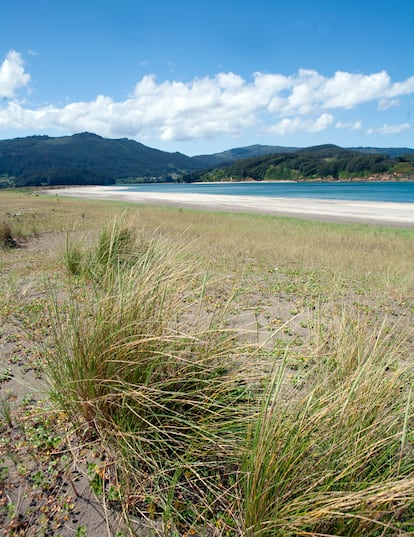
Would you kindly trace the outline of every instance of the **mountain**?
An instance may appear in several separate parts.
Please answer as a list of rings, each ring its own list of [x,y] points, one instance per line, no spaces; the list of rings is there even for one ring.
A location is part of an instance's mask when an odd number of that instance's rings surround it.
[[[348,148],[352,150],[370,154],[385,154],[391,157],[397,157],[407,155],[414,155],[414,149],[412,148],[401,147],[393,148],[387,148],[365,147],[356,147],[354,148]]]
[[[207,167],[212,168],[229,164],[241,159],[252,158],[272,154],[291,153],[303,150],[303,148],[295,147],[274,146],[264,145],[253,145],[239,148],[235,148],[222,152],[209,155],[197,155],[192,158],[200,163],[201,167]],[[374,154],[383,154],[392,157],[397,157],[410,154],[414,154],[414,149],[402,147],[396,148],[355,147],[346,148],[346,149],[363,153]]]
[[[295,152],[301,148],[295,147],[271,146],[258,144],[249,146],[227,150],[226,151],[209,155],[199,155],[192,157],[204,167],[215,167],[231,163],[241,159],[250,158],[270,154]]]
[[[366,153],[356,149],[347,149],[331,144],[327,144],[287,152],[273,153],[256,157],[238,160],[226,165],[203,171],[189,172],[182,177],[185,182],[204,181],[220,181],[229,180],[238,181],[247,179],[260,181],[265,180],[304,180],[325,178],[334,179],[345,179],[377,177],[381,175],[383,179],[410,178],[414,177],[414,149],[404,156],[390,157],[386,152]]]
[[[16,186],[70,184],[112,184],[118,179],[130,179],[140,177],[165,177],[200,168],[200,164],[189,157],[179,153],[170,153],[151,148],[130,139],[106,139],[91,133],[82,133],[63,137],[33,136],[0,141],[0,177],[6,178],[14,177],[13,181]]]
[[[189,157],[180,153],[170,153],[154,149],[129,139],[108,139],[86,132],[64,137],[34,136],[0,141],[0,188],[6,186],[28,186],[82,184],[112,184],[116,182],[152,181],[159,180],[169,181],[222,180],[232,178],[239,180],[247,177],[259,180],[268,179],[296,179],[318,177],[344,178],[377,173],[412,173],[414,149],[406,148],[366,148],[362,147],[345,149],[331,144],[306,148],[258,145],[236,148],[219,153]]]

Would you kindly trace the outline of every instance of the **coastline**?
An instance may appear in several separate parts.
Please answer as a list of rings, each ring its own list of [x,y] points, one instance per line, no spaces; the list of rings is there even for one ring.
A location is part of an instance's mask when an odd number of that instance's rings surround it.
[[[86,187],[70,187],[57,190],[51,189],[42,191],[47,194],[105,200],[115,200],[135,203],[164,205],[213,211],[250,212],[341,223],[364,223],[389,226],[406,227],[414,227],[414,203],[379,202],[346,200],[334,200],[303,198],[276,198],[185,193],[134,192],[121,190],[117,187],[109,186],[90,186]]]

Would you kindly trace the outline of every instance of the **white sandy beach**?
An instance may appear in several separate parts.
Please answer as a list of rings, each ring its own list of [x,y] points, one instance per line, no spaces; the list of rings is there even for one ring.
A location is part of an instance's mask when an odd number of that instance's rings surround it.
[[[414,227],[414,203],[369,202],[363,201],[329,200],[302,198],[276,198],[185,193],[133,192],[110,186],[93,186],[91,187],[72,187],[56,190],[47,190],[46,193],[62,196],[70,196],[94,199],[103,199],[162,205],[166,204],[181,207],[223,211],[245,211],[297,217],[324,221],[345,222],[357,222],[406,227]]]

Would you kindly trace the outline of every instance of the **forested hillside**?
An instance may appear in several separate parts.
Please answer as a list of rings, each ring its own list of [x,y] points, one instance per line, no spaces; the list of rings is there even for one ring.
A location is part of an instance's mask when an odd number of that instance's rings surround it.
[[[300,149],[289,147],[255,145],[242,148],[236,148],[221,153],[191,157],[178,153],[170,153],[151,148],[130,139],[106,139],[91,133],[82,133],[63,137],[33,136],[0,141],[0,187],[17,186],[86,185],[99,185],[148,181],[215,181],[252,179],[257,180],[302,180],[319,178],[346,179],[357,177],[365,178],[377,174],[389,174],[390,178],[408,177],[414,174],[414,150],[399,148],[390,149],[390,155],[380,148],[365,148],[344,149],[334,145],[326,145]]]
[[[379,174],[389,174],[390,178],[414,175],[414,153],[392,158],[382,153],[365,153],[355,150],[347,150],[334,145],[324,145],[312,147],[291,152],[266,155],[237,161],[229,165],[204,171],[185,174],[183,180],[187,182],[202,181],[243,180],[250,179],[259,180],[300,180],[321,178],[340,179],[344,180],[356,177],[364,178]]]
[[[108,184],[115,183],[117,179],[127,179],[159,177],[167,177],[181,172],[199,168],[201,166],[189,157],[179,153],[168,153],[151,148],[132,140],[126,139],[109,140],[88,132],[75,135],[55,138],[44,136],[36,136],[0,141],[0,175],[3,185],[27,186],[40,185],[85,184]]]
[[[240,159],[253,158],[267,155],[276,154],[291,153],[300,151],[304,148],[295,147],[277,146],[273,146],[256,144],[249,146],[230,149],[222,152],[208,155],[199,155],[192,158],[200,163],[201,167],[212,168],[229,165]],[[386,155],[390,157],[396,157],[408,155],[414,155],[414,149],[403,147],[386,148],[368,147],[348,147],[347,150],[355,152],[364,153]]]

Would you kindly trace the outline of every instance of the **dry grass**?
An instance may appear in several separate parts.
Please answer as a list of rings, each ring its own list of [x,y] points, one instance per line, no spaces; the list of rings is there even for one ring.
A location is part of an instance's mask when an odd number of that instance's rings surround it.
[[[147,518],[155,533],[175,537],[186,532],[209,535],[373,535],[409,535],[413,530],[413,418],[409,387],[413,375],[414,257],[414,231],[357,225],[336,225],[257,215],[226,214],[108,202],[91,201],[0,191],[0,211],[12,233],[25,247],[0,252],[0,314],[4,323],[23,323],[29,339],[46,319],[33,305],[45,300],[45,279],[55,295],[55,347],[50,347],[48,370],[57,393],[62,385],[60,403],[73,423],[88,423],[90,433],[104,441],[106,457],[90,479],[106,502]],[[234,326],[248,312],[257,319],[257,329],[266,332],[270,344],[250,356],[252,371],[262,374],[283,363],[279,378],[256,384],[247,401],[245,387],[237,379],[234,359],[245,361],[248,348],[241,348],[217,326],[230,318]],[[123,214],[128,225],[119,236],[114,225],[99,234],[105,221]],[[250,434],[232,413],[233,409],[251,416]],[[196,275],[209,270],[200,296],[196,294]],[[205,325],[213,313],[221,313],[213,330]],[[236,296],[225,312],[221,310],[236,289]],[[279,327],[274,346],[270,330]],[[71,296],[68,309],[63,306],[65,296]],[[283,306],[275,319],[274,307]],[[197,311],[201,325],[193,321]],[[258,388],[269,384],[268,393]]]
[[[289,373],[284,363],[276,370],[262,404],[260,417],[255,424],[249,439],[244,468],[243,494],[245,513],[245,534],[253,536],[288,535],[335,535],[348,536],[371,535],[409,535],[414,529],[414,478],[413,438],[409,431],[414,421],[414,408],[410,388],[412,371],[399,362],[400,353],[410,352],[406,332],[384,330],[381,326],[375,328],[352,316],[352,312],[331,312],[330,327],[321,335],[318,328],[318,345],[313,346],[314,356],[303,372],[303,382],[299,392],[286,396],[286,377]]]
[[[53,351],[47,353],[47,369],[52,385],[53,395],[72,421],[91,435],[98,435],[116,463],[115,477],[122,482],[122,496],[132,513],[149,519],[152,508],[163,521],[164,530],[168,525],[183,529],[207,524],[225,504],[221,483],[215,483],[218,474],[226,484],[238,458],[238,449],[245,425],[247,388],[234,360],[238,350],[233,338],[217,325],[215,318],[193,318],[200,309],[200,293],[195,290],[196,277],[182,255],[159,238],[148,240],[121,219],[103,229],[94,248],[83,252],[78,248],[67,248],[67,267],[83,280],[70,281],[68,311],[57,298],[52,298]],[[143,500],[151,496],[150,506]],[[72,262],[75,250],[77,263]]]
[[[141,228],[152,230],[157,229],[165,236],[180,243],[187,242],[191,251],[210,263],[214,261],[214,268],[235,271],[239,274],[251,269],[269,270],[277,266],[283,269],[299,267],[303,271],[322,270],[341,276],[369,279],[373,283],[381,282],[385,285],[400,284],[402,279],[414,293],[413,273],[414,263],[413,247],[414,231],[365,225],[339,225],[258,215],[216,213],[115,202],[92,201],[40,195],[30,192],[0,191],[0,212],[16,238],[32,237],[41,233],[74,231],[91,232],[100,228],[105,221],[125,211],[134,216]]]

